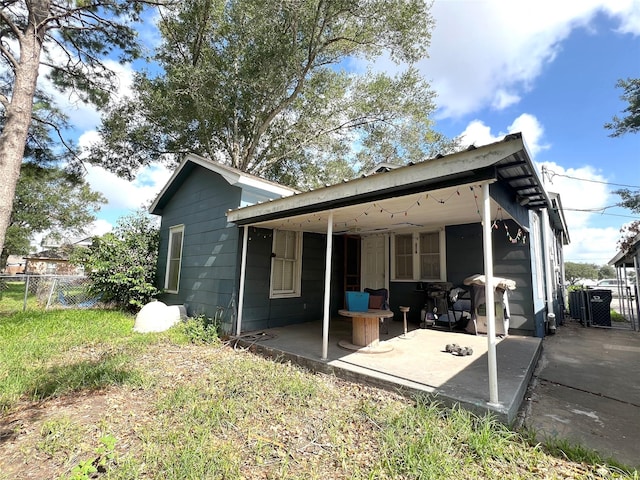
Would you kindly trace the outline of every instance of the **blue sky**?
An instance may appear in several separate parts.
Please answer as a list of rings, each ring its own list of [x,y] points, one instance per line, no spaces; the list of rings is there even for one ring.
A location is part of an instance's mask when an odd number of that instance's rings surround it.
[[[621,184],[640,189],[640,134],[611,138],[602,126],[625,107],[615,86],[619,78],[640,77],[640,0],[583,0],[579,2],[511,0],[436,0],[432,11],[436,22],[429,57],[418,65],[437,93],[436,128],[449,136],[465,135],[465,143],[479,145],[492,142],[513,131],[522,131],[535,164],[551,173],[545,177],[547,189],[561,194],[572,242],[565,250],[565,260],[604,264],[614,257],[620,226],[639,217],[619,208],[605,208],[618,202],[619,198],[610,193]],[[95,232],[102,233],[122,214],[152,200],[172,173],[163,167],[147,169],[131,184],[92,166],[88,178],[94,188],[104,193],[110,201],[99,214]],[[79,137],[82,145],[94,139],[99,116],[89,109],[81,108],[71,115],[88,127]],[[130,67],[120,67],[123,93],[127,91],[131,74]],[[397,68],[382,58],[374,66],[381,71]]]

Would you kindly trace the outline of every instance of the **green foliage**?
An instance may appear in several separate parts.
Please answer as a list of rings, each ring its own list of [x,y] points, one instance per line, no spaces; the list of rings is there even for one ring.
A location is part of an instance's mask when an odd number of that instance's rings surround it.
[[[24,255],[29,252],[30,244],[35,234],[48,232],[50,235],[59,237],[81,235],[89,224],[95,220],[95,213],[106,200],[101,194],[93,191],[85,180],[57,167],[46,167],[26,162],[22,167],[16,190],[10,224],[7,230],[4,250],[2,254],[2,260],[12,254]]]
[[[627,78],[626,80],[621,79],[617,82],[616,87],[620,88],[624,91],[620,99],[628,105],[624,110],[625,116],[622,117],[614,116],[612,122],[605,124],[606,128],[614,131],[609,136],[616,137],[629,133],[636,133],[640,131],[640,78]]]
[[[36,429],[36,448],[55,459],[55,465],[65,472],[46,472],[53,478],[108,478],[115,479],[150,478],[176,479],[193,478],[241,478],[248,475],[258,478],[307,479],[342,478],[358,479],[501,478],[638,478],[638,473],[611,462],[607,465],[595,453],[563,441],[540,445],[532,435],[516,433],[490,416],[478,416],[460,408],[447,408],[422,396],[411,400],[392,393],[314,373],[286,362],[276,362],[228,348],[192,347],[183,351],[170,345],[176,356],[145,362],[135,362],[136,355],[150,357],[148,346],[156,344],[166,352],[168,333],[145,335],[132,333],[133,318],[120,312],[106,311],[73,312],[68,310],[3,317],[0,326],[0,401],[6,394],[8,383],[46,365],[66,366],[82,353],[96,355],[98,365],[108,352],[125,350],[131,355],[128,364],[150,369],[139,374],[152,376],[154,381],[131,385],[133,398],[151,400],[109,409],[100,420],[100,439],[95,447],[95,426],[64,414],[64,402],[57,403],[58,412],[49,411],[41,429]],[[28,447],[30,420],[38,421],[35,414],[20,430],[20,445]],[[164,368],[171,359],[179,359],[178,376]],[[128,451],[121,458],[116,456],[116,444],[121,441]],[[124,389],[118,389],[117,400],[127,398]],[[568,463],[567,457],[581,463]]]
[[[19,398],[24,396],[37,400],[41,400],[83,390],[98,389],[111,385],[129,384],[139,386],[146,380],[134,367],[134,355],[145,350],[145,345],[154,344],[163,339],[170,338],[176,342],[184,342],[184,336],[171,332],[141,335],[133,333],[134,317],[119,311],[118,310],[58,310],[21,312],[0,317],[0,413],[14,405]],[[76,356],[73,352],[81,352],[84,347],[94,352],[91,357]]]
[[[93,284],[91,288],[94,294],[103,294],[102,301],[114,302],[121,307],[131,310],[137,310],[156,296],[159,292],[155,286],[156,276],[157,253],[159,238],[159,231],[154,218],[141,210],[119,219],[114,231],[93,239],[92,245],[87,249],[78,249],[72,259],[73,263],[84,265],[86,271]]]
[[[4,251],[5,235],[10,223],[12,204],[21,164],[27,156],[46,160],[46,153],[66,149],[74,161],[76,170],[81,163],[72,144],[64,138],[68,118],[52,105],[50,98],[37,89],[39,71],[46,71],[46,78],[54,88],[69,95],[73,101],[84,101],[103,107],[118,88],[118,76],[109,68],[112,61],[128,62],[141,56],[135,23],[140,21],[143,6],[165,3],[153,0],[110,0],[102,2],[71,1],[3,2],[0,22],[2,26],[0,56],[0,68],[2,80],[0,84],[0,159],[0,176],[4,185],[0,192],[0,252]],[[58,141],[39,144],[32,139],[39,136],[39,131],[49,139],[57,137]],[[57,112],[52,117],[43,112]]]
[[[76,445],[80,443],[83,437],[84,433],[81,427],[68,418],[54,418],[44,422],[40,430],[41,439],[37,445],[38,450],[53,458],[58,458],[62,457],[65,460],[72,456]]]
[[[41,5],[27,2],[20,8],[7,9],[7,14],[3,16],[3,22],[8,26],[3,33],[10,46],[2,51],[0,59],[8,65],[25,49],[24,40],[19,34],[26,35],[35,21],[44,46],[42,62],[49,67],[47,78],[61,91],[71,91],[82,100],[103,106],[115,88],[117,79],[103,60],[110,57],[125,63],[140,57],[141,52],[134,23],[141,20],[140,14],[145,5],[158,4],[152,1],[128,0],[112,0],[107,2],[63,2]]]
[[[620,231],[621,235],[617,245],[619,250],[623,252],[626,252],[634,246],[634,241],[640,233],[640,221],[636,220],[622,227]],[[632,191],[628,189],[621,189],[613,192],[621,197],[621,202],[619,205],[630,210],[636,214],[640,214],[640,191]]]
[[[162,74],[140,73],[135,80],[133,97],[111,107],[100,130],[105,143],[93,150],[91,157],[120,175],[129,176],[140,166],[164,159],[172,160],[189,151],[217,160],[241,170],[305,189],[352,177],[357,170],[368,168],[373,161],[403,162],[423,160],[434,152],[453,148],[453,143],[433,131],[434,92],[411,65],[426,57],[434,23],[426,0],[337,0],[329,2],[298,0],[290,2],[189,0],[167,7],[159,25],[162,41],[154,56],[162,69]],[[409,66],[394,76],[364,70],[365,61],[384,55]],[[351,70],[361,73],[349,73],[342,67],[350,61]]]
[[[564,266],[565,268],[565,277],[573,286],[578,280],[585,279],[590,279],[594,280],[598,278],[598,266],[594,264],[581,263],[571,262],[565,262]]]
[[[105,473],[109,464],[115,460],[115,450],[116,438],[112,435],[108,434],[100,438],[100,445],[95,449],[96,458],[82,461],[72,468],[69,480],[88,480],[91,478],[95,478],[93,474],[100,472]]]
[[[612,309],[610,310],[611,320],[612,322],[623,323],[629,323],[631,322],[618,312]]]
[[[598,279],[615,278],[616,278],[616,272],[614,268],[610,265],[602,265],[598,270]]]
[[[199,345],[208,344],[220,344],[220,325],[217,320],[203,316],[194,317],[189,318],[184,322],[180,323],[178,327],[184,334],[191,343]]]

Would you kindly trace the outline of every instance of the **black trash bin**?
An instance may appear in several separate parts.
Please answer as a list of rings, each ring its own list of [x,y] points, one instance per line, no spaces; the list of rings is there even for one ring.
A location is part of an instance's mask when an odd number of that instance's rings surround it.
[[[610,308],[612,297],[612,293],[610,290],[600,289],[595,289],[591,290],[588,290],[588,295],[591,324],[598,326],[611,326],[611,313]]]
[[[589,307],[587,295],[587,290],[580,289],[578,290],[574,290],[569,293],[569,306],[571,318],[579,321],[584,326],[588,326],[590,322]]]

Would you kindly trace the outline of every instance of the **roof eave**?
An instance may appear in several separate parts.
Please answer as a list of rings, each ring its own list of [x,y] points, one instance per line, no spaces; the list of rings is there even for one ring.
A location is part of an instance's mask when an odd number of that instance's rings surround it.
[[[228,221],[240,225],[245,225],[262,221],[296,214],[320,211],[345,205],[383,198],[399,192],[423,191],[457,183],[468,183],[472,181],[486,181],[496,178],[495,163],[525,149],[524,144],[520,135],[515,135],[503,141],[410,165],[397,168],[387,172],[359,178],[313,191],[306,192],[290,197],[277,199],[270,202],[253,205],[231,210],[227,214]]]

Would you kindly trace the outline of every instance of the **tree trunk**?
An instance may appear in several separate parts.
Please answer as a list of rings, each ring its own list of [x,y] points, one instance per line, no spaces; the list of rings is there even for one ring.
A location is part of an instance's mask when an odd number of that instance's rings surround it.
[[[36,88],[44,30],[43,24],[39,22],[40,14],[30,15],[30,22],[23,35],[19,38],[20,48],[20,58],[15,69],[15,80],[10,103],[6,111],[6,118],[3,130],[0,134],[0,197],[0,252],[4,247],[6,232],[10,221],[16,186],[19,176],[32,115],[33,103]],[[48,1],[33,2],[44,12],[48,11]]]

